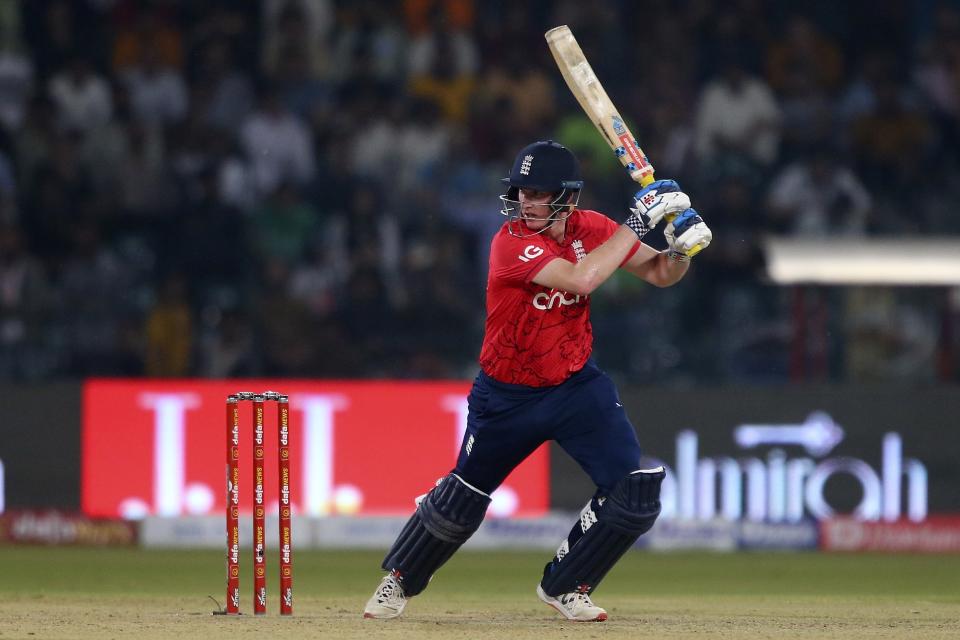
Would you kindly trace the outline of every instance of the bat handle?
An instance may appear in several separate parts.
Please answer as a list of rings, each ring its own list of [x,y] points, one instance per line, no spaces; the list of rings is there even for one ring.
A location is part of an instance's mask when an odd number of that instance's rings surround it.
[[[641,186],[645,188],[651,184],[654,180],[654,176],[652,172],[644,174],[640,177],[638,181]]]

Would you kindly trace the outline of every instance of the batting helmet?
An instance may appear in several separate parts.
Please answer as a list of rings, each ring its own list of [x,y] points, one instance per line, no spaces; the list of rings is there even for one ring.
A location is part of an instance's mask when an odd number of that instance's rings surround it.
[[[572,152],[562,145],[551,140],[533,142],[520,151],[515,158],[509,177],[502,178],[502,182],[512,189],[529,188],[547,192],[568,191],[577,191],[583,188],[583,182],[578,161]]]
[[[561,222],[571,215],[578,202],[580,191],[583,187],[579,164],[573,153],[562,145],[551,140],[533,142],[517,154],[509,176],[501,180],[508,187],[506,195],[500,196],[503,206],[501,213],[508,218],[507,228],[510,234],[519,237],[543,233],[556,222]],[[529,233],[524,224],[524,220],[535,219],[522,214],[519,198],[519,189],[532,189],[554,194],[552,201],[543,206],[551,207],[550,223],[538,231]]]

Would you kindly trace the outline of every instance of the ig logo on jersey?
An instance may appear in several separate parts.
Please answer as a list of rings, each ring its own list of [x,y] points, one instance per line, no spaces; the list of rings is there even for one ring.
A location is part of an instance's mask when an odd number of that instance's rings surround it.
[[[517,257],[524,262],[528,262],[533,259],[540,257],[544,253],[544,249],[535,245],[528,245],[524,250],[522,254]]]

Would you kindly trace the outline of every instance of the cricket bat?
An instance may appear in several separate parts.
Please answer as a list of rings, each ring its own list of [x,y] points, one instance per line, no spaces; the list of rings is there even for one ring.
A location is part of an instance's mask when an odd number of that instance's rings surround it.
[[[545,33],[546,40],[566,83],[584,111],[602,135],[634,181],[645,187],[654,181],[654,169],[605,91],[568,26],[564,25],[551,29]]]

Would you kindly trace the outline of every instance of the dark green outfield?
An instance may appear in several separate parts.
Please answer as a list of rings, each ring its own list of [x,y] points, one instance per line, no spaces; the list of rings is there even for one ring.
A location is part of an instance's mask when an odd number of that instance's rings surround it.
[[[825,596],[833,594],[851,597],[889,596],[960,603],[960,556],[904,555],[830,555],[815,553],[745,553],[737,554],[681,553],[652,554],[632,552],[614,569],[597,593],[598,601],[607,596],[772,596]],[[0,593],[15,593],[21,596],[66,593],[87,595],[172,595],[203,598],[209,593],[222,601],[224,564],[222,551],[203,551],[17,547],[0,547]],[[513,552],[461,552],[436,575],[428,593],[434,598],[453,592],[474,597],[512,595],[528,600],[549,553]],[[302,598],[330,596],[365,599],[378,581],[381,552],[337,551],[303,551],[295,554],[294,577],[295,593]],[[248,558],[244,557],[243,594],[246,605],[250,586]],[[276,580],[275,558],[271,557],[268,578],[270,592],[275,594]]]

